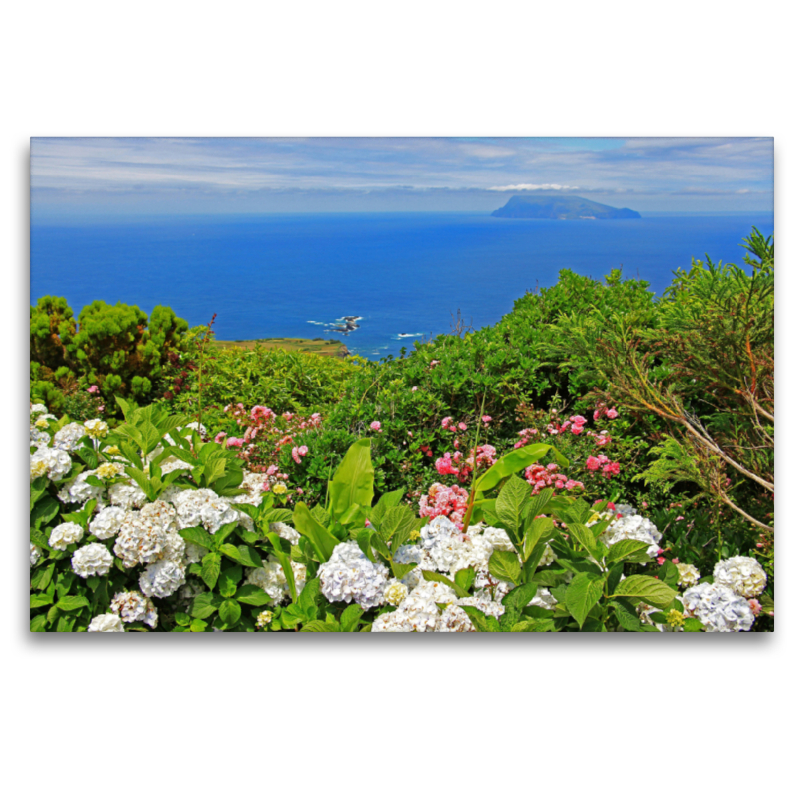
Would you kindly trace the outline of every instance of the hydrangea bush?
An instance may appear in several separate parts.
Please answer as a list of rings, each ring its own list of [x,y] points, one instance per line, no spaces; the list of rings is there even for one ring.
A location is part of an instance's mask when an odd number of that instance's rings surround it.
[[[363,438],[351,446],[328,482],[325,502],[310,506],[296,496],[290,508],[271,475],[249,470],[241,448],[218,436],[216,442],[200,424],[155,406],[141,408],[118,398],[125,421],[113,428],[99,418],[82,424],[50,415],[42,404],[31,405],[30,436],[31,521],[30,525],[31,629],[35,631],[143,632],[148,631],[472,632],[511,631],[746,631],[763,610],[758,599],[767,587],[767,575],[755,559],[739,556],[718,562],[712,576],[702,577],[695,565],[661,559],[662,532],[634,508],[601,500],[593,504],[530,478],[544,462],[565,471],[569,463],[550,443],[522,444],[502,456],[483,447],[474,457],[439,473],[455,478],[455,486],[436,483],[412,507],[401,489],[385,492],[375,501],[373,438]],[[470,488],[459,486],[463,464],[470,464]]]

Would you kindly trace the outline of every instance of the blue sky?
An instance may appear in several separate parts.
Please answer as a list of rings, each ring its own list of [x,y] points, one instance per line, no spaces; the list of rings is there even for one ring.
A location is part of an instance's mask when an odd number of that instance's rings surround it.
[[[32,138],[31,142],[31,178],[32,218],[40,219],[175,213],[257,213],[351,211],[489,211],[503,205],[512,194],[562,190],[615,206],[624,206],[643,212],[728,213],[773,210],[773,139],[767,138],[547,138],[298,138],[294,139],[212,138]]]

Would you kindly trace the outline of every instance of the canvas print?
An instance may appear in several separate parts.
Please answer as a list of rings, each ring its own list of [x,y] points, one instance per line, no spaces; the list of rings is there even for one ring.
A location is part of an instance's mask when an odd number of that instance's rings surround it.
[[[458,632],[757,632],[774,630],[774,294],[773,141],[769,138],[461,138],[33,138],[31,142],[30,305],[30,630],[36,632]]]

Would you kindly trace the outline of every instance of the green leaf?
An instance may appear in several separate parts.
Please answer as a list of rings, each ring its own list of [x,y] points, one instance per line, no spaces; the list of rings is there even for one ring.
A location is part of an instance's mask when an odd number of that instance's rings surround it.
[[[65,617],[61,616],[58,621],[56,631],[59,632],[70,632],[73,630],[76,620],[74,617]]]
[[[220,618],[227,627],[234,627],[241,617],[241,606],[235,601],[231,599],[226,599],[220,604],[219,613]]]
[[[392,561],[390,563],[390,567],[395,578],[400,580],[418,565],[415,563],[411,563],[403,564]]]
[[[460,607],[468,615],[476,630],[480,632],[500,632],[501,628],[500,624],[496,618],[483,612],[472,606],[465,605]]]
[[[35,594],[30,596],[29,607],[32,609],[52,605],[54,601],[53,595],[47,594]]]
[[[472,567],[462,569],[456,572],[454,579],[456,584],[467,592],[471,587],[475,578],[476,570]]]
[[[638,563],[649,560],[647,553],[648,545],[640,541],[628,539],[624,539],[617,542],[610,547],[609,554],[607,558],[608,563],[624,562],[628,561]]]
[[[284,551],[282,547],[283,540],[276,534],[271,532],[266,535],[273,547],[274,553],[282,568],[290,593],[293,602],[297,601],[297,593],[296,584],[290,558]]]
[[[318,558],[321,563],[329,561],[334,549],[340,542],[334,536],[313,517],[306,504],[301,501],[296,504],[293,516],[294,527],[310,541]]]
[[[238,564],[221,571],[218,582],[218,590],[222,597],[229,598],[235,594],[238,584],[242,581],[242,568]]]
[[[511,552],[495,550],[489,559],[488,566],[490,573],[499,580],[515,584],[518,583],[521,576],[521,567],[516,552]]]
[[[30,585],[33,590],[43,591],[50,584],[55,568],[55,563],[51,562],[46,566],[37,570],[31,580]]]
[[[340,632],[340,627],[338,623],[334,622],[326,622],[318,620],[313,620],[304,624],[300,632]]]
[[[76,610],[80,608],[89,606],[89,602],[88,598],[81,596],[72,596],[68,595],[61,598],[56,604],[59,609],[67,612]]]
[[[641,630],[641,622],[634,610],[629,604],[625,604],[617,601],[611,601],[610,604],[613,607],[615,616],[620,625],[624,630],[632,632],[637,632]]]
[[[262,559],[257,551],[252,547],[244,544],[237,546],[230,543],[224,543],[219,548],[219,552],[238,564],[253,568],[260,568],[263,566]]]
[[[536,517],[545,512],[545,508],[551,499],[554,493],[554,489],[550,488],[541,489],[538,494],[532,496],[526,505],[526,527],[531,524]]]
[[[503,599],[502,603],[506,610],[503,615],[501,622],[504,628],[514,624],[520,617],[524,608],[527,606],[536,594],[538,588],[536,583],[527,583],[516,587],[509,592]]]
[[[512,539],[518,541],[524,518],[524,507],[531,494],[531,486],[525,481],[515,475],[511,475],[502,488],[497,498],[495,509],[498,518],[512,536]]]
[[[574,539],[591,555],[595,556],[597,549],[597,542],[593,533],[589,528],[582,524],[578,523],[568,523],[567,528]]]
[[[357,533],[356,540],[360,549],[369,560],[375,563],[377,560],[372,550],[371,541],[373,531],[369,528],[365,528]]]
[[[702,624],[698,619],[694,618],[686,618],[683,623],[683,627],[685,632],[701,632],[705,630]]]
[[[272,603],[272,598],[262,589],[254,585],[246,584],[239,587],[234,595],[234,599],[238,602],[253,606],[263,606]]]
[[[190,613],[192,617],[204,619],[215,613],[221,605],[222,600],[213,593],[209,592],[198,595],[194,598],[193,604]]]
[[[57,515],[60,509],[60,504],[54,497],[47,495],[35,504],[30,516],[30,523],[31,527],[42,527],[46,525]]]
[[[374,470],[371,459],[371,439],[365,438],[353,444],[348,450],[328,486],[329,493],[327,509],[337,521],[354,503],[370,509],[374,493]]]
[[[529,560],[535,548],[542,542],[546,543],[556,532],[552,519],[545,517],[543,518],[535,519],[530,523],[525,532],[523,548],[523,556],[525,563]]]
[[[46,630],[47,618],[45,614],[40,614],[33,618],[30,623],[30,632],[42,632]]]
[[[368,517],[372,525],[379,529],[381,528],[381,522],[387,510],[398,505],[402,499],[404,492],[403,488],[393,491],[384,493],[380,498],[377,503],[369,512]]]
[[[476,491],[484,493],[494,488],[503,480],[542,459],[551,451],[553,459],[562,466],[568,467],[570,462],[552,446],[544,444],[533,444],[511,451],[503,456],[477,480],[475,487]]]
[[[383,522],[378,528],[384,541],[391,541],[394,552],[401,544],[407,540],[410,533],[418,524],[417,519],[409,505],[398,505],[388,509],[383,518]]]
[[[216,585],[219,576],[221,565],[221,557],[219,553],[209,552],[202,560],[200,570],[200,576],[209,589],[213,590]]]
[[[175,612],[175,620],[176,624],[187,627],[191,624],[191,617],[187,614],[183,612]]]
[[[626,578],[619,583],[614,593],[613,597],[631,597],[659,608],[665,608],[669,606],[677,595],[676,591],[658,579],[643,575],[635,575]]]
[[[607,591],[612,594],[616,589],[622,577],[624,567],[624,563],[618,563],[609,570],[607,581]]]
[[[552,620],[548,619],[525,619],[515,623],[510,629],[510,632],[554,632],[555,628]]]
[[[318,611],[318,601],[321,596],[320,583],[320,578],[314,578],[306,583],[297,600],[297,604],[301,611],[308,617],[312,618],[316,616]]]
[[[427,570],[422,570],[422,574],[426,581],[442,583],[451,588],[455,593],[457,597],[461,598],[468,597],[469,593],[456,583],[447,577],[435,572]]]
[[[190,630],[193,632],[203,632],[208,628],[208,624],[201,619],[193,619],[190,625]]]
[[[677,591],[678,587],[678,582],[680,578],[680,574],[677,566],[672,561],[665,561],[660,568],[657,576],[669,586]]]
[[[565,598],[567,609],[577,622],[582,627],[591,609],[595,606],[602,596],[604,584],[590,573],[578,573],[567,587]]]
[[[203,547],[209,550],[213,550],[217,547],[214,538],[205,531],[204,527],[197,526],[183,529],[179,531],[180,536],[188,543]]]
[[[359,622],[364,612],[362,608],[356,604],[351,604],[342,613],[339,622],[342,632],[352,632],[356,630]]]

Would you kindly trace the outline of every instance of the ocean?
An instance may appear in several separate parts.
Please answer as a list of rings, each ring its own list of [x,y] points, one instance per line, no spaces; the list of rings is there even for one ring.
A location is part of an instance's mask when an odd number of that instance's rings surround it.
[[[374,360],[413,346],[413,340],[449,332],[456,314],[476,329],[497,322],[527,290],[554,285],[562,268],[599,279],[619,267],[625,276],[647,280],[659,295],[671,283],[673,270],[691,267],[691,256],[742,264],[741,241],[755,225],[765,236],[773,233],[773,216],[653,216],[635,220],[569,221],[499,219],[483,214],[389,213],[166,217],[156,220],[51,225],[35,222],[31,225],[31,304],[46,294],[65,297],[76,314],[95,299],[132,304],[149,313],[157,305],[168,305],[192,326],[207,323],[216,312],[216,337],[223,340],[286,337],[340,339],[352,352]],[[359,317],[358,328],[346,335],[331,332],[347,316]]]

